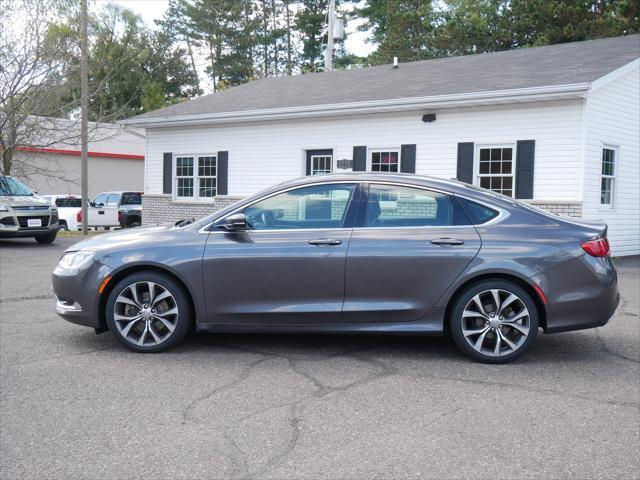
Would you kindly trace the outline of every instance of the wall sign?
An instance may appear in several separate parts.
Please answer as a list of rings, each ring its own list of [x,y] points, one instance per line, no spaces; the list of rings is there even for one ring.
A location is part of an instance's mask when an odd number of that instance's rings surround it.
[[[353,166],[353,160],[351,159],[338,159],[336,162],[336,168],[340,170],[352,170]]]

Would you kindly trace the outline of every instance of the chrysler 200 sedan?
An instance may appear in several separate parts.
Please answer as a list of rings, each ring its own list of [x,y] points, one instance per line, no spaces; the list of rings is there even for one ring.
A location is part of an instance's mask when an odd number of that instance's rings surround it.
[[[138,352],[159,352],[178,344],[190,330],[217,332],[257,332],[450,334],[461,351],[479,361],[504,364],[521,356],[534,344],[539,328],[549,333],[603,326],[613,314],[619,301],[616,270],[609,254],[606,226],[587,225],[552,215],[507,197],[457,182],[410,175],[359,174],[310,177],[276,186],[203,219],[103,235],[75,244],[64,253],[52,275],[57,313],[71,322],[110,332],[123,346]]]

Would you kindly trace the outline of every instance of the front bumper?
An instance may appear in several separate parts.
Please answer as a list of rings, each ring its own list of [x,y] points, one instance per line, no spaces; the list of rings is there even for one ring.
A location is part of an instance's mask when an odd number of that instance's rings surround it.
[[[56,299],[55,312],[69,322],[94,328],[100,328],[104,326],[100,311],[101,297],[98,291],[103,281],[110,273],[112,269],[98,262],[93,262],[87,269],[75,276],[52,275],[52,289]]]
[[[597,258],[584,254],[545,272],[539,284],[548,297],[548,304],[546,310],[547,317],[545,332],[551,333],[599,327],[605,325],[614,314],[620,301],[620,296],[617,285],[617,273],[611,257]]]
[[[59,229],[59,220],[57,212],[48,210],[43,211],[17,210],[10,209],[10,211],[6,211],[0,212],[0,238],[15,238],[34,237],[42,235],[47,235]],[[41,226],[37,227],[29,226],[29,219],[34,220],[40,220]]]

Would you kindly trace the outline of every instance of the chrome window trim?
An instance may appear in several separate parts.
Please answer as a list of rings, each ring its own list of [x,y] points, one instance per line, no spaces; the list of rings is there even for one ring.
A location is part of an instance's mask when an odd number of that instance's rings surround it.
[[[277,191],[248,203],[242,205],[226,214],[225,217],[232,215],[260,201],[264,200],[281,193],[300,188],[311,186],[330,184],[346,184],[365,185],[375,184],[401,186],[420,189],[466,199],[466,200],[477,203],[493,210],[498,211],[498,216],[485,223],[479,224],[439,226],[418,226],[396,227],[384,227],[324,228],[296,229],[288,229],[248,230],[251,232],[276,232],[309,231],[346,230],[358,231],[363,230],[382,229],[386,230],[395,229],[430,229],[478,227],[484,227],[495,223],[509,215],[508,212],[500,207],[466,196],[436,188],[433,188],[415,184],[392,181],[378,181],[374,180],[358,181],[346,180],[332,181],[325,179],[324,181],[320,180],[316,182],[293,186],[282,190]],[[206,230],[216,223],[218,219],[208,223],[199,229],[198,233],[230,233],[226,231],[212,230]]]

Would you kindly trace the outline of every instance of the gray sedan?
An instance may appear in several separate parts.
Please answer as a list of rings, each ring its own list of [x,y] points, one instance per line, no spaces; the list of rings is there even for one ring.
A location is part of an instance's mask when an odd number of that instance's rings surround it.
[[[203,219],[102,235],[76,244],[64,254],[52,275],[57,313],[70,322],[109,332],[126,347],[137,352],[159,352],[178,344],[190,330],[218,332],[260,332],[438,334],[451,335],[461,351],[479,361],[503,364],[519,357],[534,344],[539,328],[548,333],[603,326],[613,314],[619,302],[616,272],[609,251],[605,225],[588,225],[558,217],[505,197],[461,183],[411,175],[358,175],[314,176],[278,185]]]

